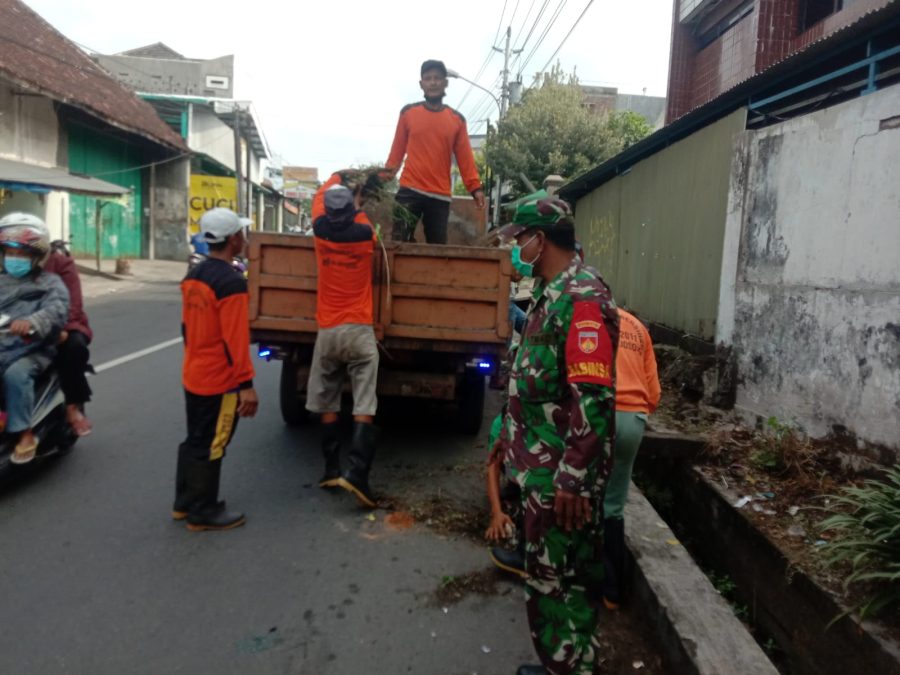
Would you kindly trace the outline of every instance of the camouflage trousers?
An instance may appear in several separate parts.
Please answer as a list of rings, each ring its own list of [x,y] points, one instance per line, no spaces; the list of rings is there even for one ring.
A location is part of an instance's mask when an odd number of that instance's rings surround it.
[[[552,497],[527,489],[523,495],[526,567],[529,577],[526,582],[527,612],[533,643],[543,666],[553,675],[591,675],[600,654],[597,632],[597,599],[601,596],[596,590],[602,580],[600,501],[595,505],[592,522],[581,529],[567,532],[556,524]]]

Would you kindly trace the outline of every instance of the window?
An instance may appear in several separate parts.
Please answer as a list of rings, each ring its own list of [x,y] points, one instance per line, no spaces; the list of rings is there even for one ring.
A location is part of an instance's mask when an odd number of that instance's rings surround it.
[[[695,34],[697,38],[699,49],[703,49],[716,40],[742,20],[754,12],[755,0],[747,0],[742,2],[723,3],[720,7],[718,12],[712,13],[697,26]]]
[[[844,0],[801,0],[802,4],[800,27],[800,32],[804,32],[827,17],[843,9],[844,4]]]
[[[206,76],[206,87],[210,89],[227,90],[229,85],[229,78],[220,76]]]

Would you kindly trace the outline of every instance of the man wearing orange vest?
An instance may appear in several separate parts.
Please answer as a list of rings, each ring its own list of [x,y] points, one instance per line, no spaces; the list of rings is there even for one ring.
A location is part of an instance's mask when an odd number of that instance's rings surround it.
[[[313,229],[318,271],[317,307],[316,316],[318,329],[307,388],[307,409],[322,416],[322,448],[326,469],[318,484],[322,488],[340,487],[353,494],[363,506],[374,508],[376,504],[368,479],[375,451],[374,417],[377,407],[376,389],[379,357],[373,326],[372,264],[377,235],[365,213],[359,209],[364,187],[352,180],[351,172],[340,172],[333,175],[316,193],[312,206]],[[354,421],[348,471],[341,472],[338,420],[344,377],[349,376],[352,389]]]
[[[172,515],[175,520],[187,519],[187,528],[193,531],[229,529],[245,524],[243,513],[228,511],[218,497],[222,461],[240,417],[253,417],[259,403],[253,384],[254,370],[250,357],[249,300],[247,283],[243,275],[233,268],[232,260],[246,249],[246,226],[249,222],[227,208],[215,208],[205,213],[200,220],[201,235],[210,248],[208,258],[189,271],[181,286],[183,300],[182,333],[184,341],[183,384],[185,390],[187,418],[187,437],[179,447],[176,481],[176,495]]]
[[[616,360],[616,436],[613,467],[607,483],[604,501],[604,552],[605,574],[603,584],[604,602],[609,609],[615,609],[620,604],[625,552],[624,533],[624,510],[636,455],[641,442],[648,417],[658,406],[661,390],[657,372],[657,365],[650,334],[640,320],[619,307],[619,342]]]
[[[447,227],[452,196],[451,175],[451,157],[455,156],[466,190],[472,195],[478,208],[483,210],[485,205],[484,193],[472,152],[465,119],[459,112],[443,104],[448,83],[446,66],[439,60],[428,60],[422,63],[420,85],[424,94],[424,101],[405,106],[401,111],[389,157],[385,166],[395,173],[403,166],[399,190],[396,195],[397,211],[394,224],[393,239],[399,241],[411,241],[418,221],[422,220],[427,243],[447,244]]]

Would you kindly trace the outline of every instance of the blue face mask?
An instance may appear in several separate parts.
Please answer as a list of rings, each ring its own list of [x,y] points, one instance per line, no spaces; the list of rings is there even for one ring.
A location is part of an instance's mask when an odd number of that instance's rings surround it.
[[[512,249],[511,254],[511,261],[514,268],[519,274],[526,278],[534,277],[534,264],[540,256],[540,254],[531,262],[524,262],[521,258],[522,249],[530,243],[537,235],[535,235],[523,245],[516,244]]]
[[[7,273],[13,277],[20,278],[27,276],[32,270],[32,260],[27,258],[22,258],[6,256],[3,262],[4,267]]]

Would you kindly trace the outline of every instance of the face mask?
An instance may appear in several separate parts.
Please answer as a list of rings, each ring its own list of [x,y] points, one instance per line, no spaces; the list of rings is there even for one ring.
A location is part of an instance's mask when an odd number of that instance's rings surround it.
[[[521,255],[522,249],[530,243],[537,235],[535,235],[523,245],[516,244],[511,251],[511,261],[515,270],[524,277],[529,278],[534,276],[534,264],[540,256],[540,252],[532,262],[526,262],[522,260]]]
[[[32,271],[32,260],[25,258],[10,257],[6,256],[4,260],[4,267],[7,273],[14,277],[19,278],[25,277],[27,275]]]

